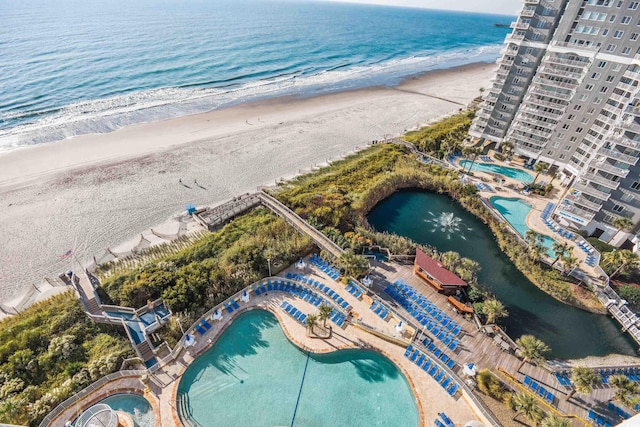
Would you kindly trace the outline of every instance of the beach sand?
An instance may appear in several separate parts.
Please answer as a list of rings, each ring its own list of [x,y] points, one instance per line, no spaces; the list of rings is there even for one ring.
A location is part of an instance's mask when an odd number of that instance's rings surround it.
[[[0,154],[0,232],[3,244],[0,253],[0,300],[9,306],[34,284],[40,283],[44,276],[52,277],[78,266],[74,258],[86,265],[93,256],[101,257],[107,247],[113,247],[183,211],[186,204],[214,205],[240,194],[255,191],[259,185],[269,185],[347,154],[373,140],[381,140],[457,111],[480,94],[479,89],[488,86],[495,67],[491,64],[475,64],[448,70],[437,71],[409,79],[394,88],[379,87],[304,99],[285,98],[238,106],[218,111],[129,127],[107,134],[82,136],[62,141]],[[60,259],[71,248],[75,257]]]

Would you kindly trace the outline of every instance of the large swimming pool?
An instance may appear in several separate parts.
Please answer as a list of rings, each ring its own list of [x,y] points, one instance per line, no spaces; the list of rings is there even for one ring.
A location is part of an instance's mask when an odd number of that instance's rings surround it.
[[[213,347],[195,360],[186,370],[179,384],[177,405],[182,419],[188,418],[205,427],[233,425],[246,426],[391,426],[418,426],[419,417],[414,397],[406,378],[391,361],[376,352],[357,350],[346,350],[320,355],[310,354],[293,345],[284,334],[275,316],[267,311],[254,310],[242,314],[224,331]]]
[[[155,416],[152,408],[148,401],[142,396],[135,394],[118,394],[109,397],[100,402],[106,404],[115,410],[122,411],[128,413],[132,418],[136,427],[155,427]]]
[[[491,203],[505,219],[506,221],[510,223],[517,232],[524,238],[529,229],[526,223],[526,219],[532,208],[530,204],[523,200],[518,198],[506,198],[498,196],[496,196],[489,198]],[[543,244],[549,257],[556,258],[552,247],[555,240],[545,235],[543,237]]]
[[[490,163],[481,163],[475,162],[470,170],[475,171],[496,173],[516,180],[525,183],[533,182],[533,176],[527,172],[522,170]],[[464,168],[468,168],[470,161],[468,160],[464,160],[459,163]]]

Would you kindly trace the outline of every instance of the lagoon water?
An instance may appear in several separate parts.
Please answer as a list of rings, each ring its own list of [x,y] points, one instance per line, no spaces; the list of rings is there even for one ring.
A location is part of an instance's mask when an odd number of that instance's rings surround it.
[[[613,353],[636,355],[636,346],[629,336],[621,332],[617,323],[608,317],[589,313],[560,303],[537,288],[516,268],[498,246],[489,228],[447,196],[416,191],[404,191],[396,193],[376,206],[368,216],[369,222],[375,229],[409,237],[418,242],[436,247],[441,252],[452,250],[479,262],[482,268],[479,274],[479,282],[490,290],[508,309],[509,317],[502,322],[510,336],[514,339],[524,334],[532,334],[540,338],[552,348],[552,357],[570,359],[591,356],[602,356]],[[457,230],[450,231],[434,224],[442,213],[451,213],[458,219]]]
[[[510,22],[513,17],[310,1],[246,0],[169,0],[158,2],[152,0],[87,2],[76,0],[62,0],[57,2],[6,0],[0,9],[0,151],[22,146],[48,142],[82,134],[108,132],[126,125],[213,110],[247,101],[292,95],[307,96],[377,85],[392,85],[409,76],[431,70],[482,61],[492,62],[498,57],[507,29],[493,27],[495,22]]]

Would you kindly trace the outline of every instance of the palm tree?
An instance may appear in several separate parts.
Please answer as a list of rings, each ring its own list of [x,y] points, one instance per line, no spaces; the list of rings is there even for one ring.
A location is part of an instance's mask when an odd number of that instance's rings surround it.
[[[477,262],[468,258],[462,258],[460,265],[458,265],[454,272],[461,278],[467,282],[473,283],[477,278],[477,274],[480,270],[480,264]]]
[[[584,394],[590,394],[594,386],[600,384],[602,380],[601,376],[596,373],[593,369],[579,366],[572,369],[572,373],[571,380],[574,386],[573,390],[567,395],[566,400],[568,400],[577,392]]]
[[[484,301],[483,308],[483,312],[487,317],[487,324],[495,323],[496,319],[508,316],[508,312],[502,303],[495,298],[491,298]]]
[[[541,427],[569,427],[570,425],[569,421],[568,420],[557,415],[552,413],[552,414],[545,418],[542,422]]]
[[[638,402],[638,397],[636,396],[639,392],[638,384],[632,381],[624,375],[616,375],[609,378],[609,384],[614,387],[616,387],[616,391],[613,399],[632,409]]]
[[[348,250],[341,254],[337,261],[339,265],[344,268],[346,277],[350,273],[353,277],[358,277],[364,274],[369,270],[370,266],[368,260],[363,256],[354,254],[352,250]]]
[[[544,418],[544,413],[537,404],[536,398],[528,393],[521,392],[514,395],[512,400],[515,410],[517,411],[513,419],[514,420],[520,415],[524,414],[528,419],[537,424]]]
[[[459,253],[452,251],[448,251],[441,254],[440,259],[445,266],[450,270],[454,270],[462,263],[462,259]]]
[[[634,225],[633,221],[628,218],[622,217],[617,217],[617,218],[613,220],[612,225],[617,228],[617,232],[612,235],[608,242],[609,244],[618,233],[624,230],[628,230],[632,228]]]
[[[509,142],[502,142],[500,145],[501,150],[504,156],[508,158],[513,154],[514,147],[513,143]]]
[[[525,239],[528,243],[531,257],[534,261],[540,258],[540,255],[544,247],[543,244],[544,238],[541,234],[536,232],[533,230],[528,230],[525,235]]]
[[[316,315],[312,314],[309,314],[306,319],[306,325],[310,332],[311,333],[313,333],[313,329],[316,324],[318,319]]]
[[[568,274],[570,272],[579,265],[579,260],[570,253],[569,254],[565,256],[562,258],[563,268],[563,272],[564,274]]]
[[[550,351],[550,349],[544,342],[532,335],[524,335],[516,340],[516,344],[519,346],[523,359],[517,370],[519,372],[524,364],[528,362],[539,365],[545,362],[544,354]]]
[[[319,307],[319,310],[318,319],[323,321],[323,326],[326,330],[326,322],[333,310],[334,309],[330,306],[324,304]]]
[[[609,252],[607,252],[602,255],[603,265],[609,265],[615,268],[614,272],[609,276],[612,278],[618,274],[623,273],[637,266],[640,262],[640,256],[637,254],[629,250],[616,250]]]
[[[482,151],[480,148],[476,147],[463,147],[463,154],[467,157],[472,157],[472,161],[471,162],[469,168],[466,172],[468,175],[471,171],[477,157]],[[464,173],[464,168],[463,171]]]
[[[540,174],[540,173],[545,172],[549,169],[550,164],[543,162],[537,162],[534,166],[533,168],[536,173],[536,175],[532,183],[531,182],[531,186],[535,185],[536,182]]]
[[[555,240],[552,246],[553,251],[556,258],[552,264],[550,265],[553,266],[560,258],[564,258],[569,250],[570,250],[568,244],[565,243],[555,242]]]

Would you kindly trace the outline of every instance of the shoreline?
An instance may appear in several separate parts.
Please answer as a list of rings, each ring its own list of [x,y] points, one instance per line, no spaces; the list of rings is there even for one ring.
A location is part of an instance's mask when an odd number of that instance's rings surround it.
[[[373,140],[381,140],[455,112],[480,95],[479,88],[487,86],[493,75],[493,63],[478,63],[414,76],[393,87],[377,87],[302,99],[280,98],[199,114],[127,127],[107,134],[87,135],[0,154],[0,186],[5,212],[0,231],[6,238],[6,251],[0,255],[0,301],[16,301],[30,285],[39,283],[45,275],[57,275],[78,266],[71,260],[62,260],[61,256],[72,249],[74,258],[83,263],[152,226],[164,223],[187,204],[206,205],[216,204],[281,179],[285,179],[347,153]],[[190,184],[197,180],[198,188]]]

